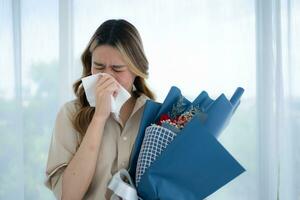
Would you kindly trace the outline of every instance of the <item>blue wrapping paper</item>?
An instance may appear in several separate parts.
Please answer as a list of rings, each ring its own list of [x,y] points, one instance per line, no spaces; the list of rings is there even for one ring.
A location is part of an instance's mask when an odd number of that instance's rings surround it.
[[[215,100],[211,99],[205,91],[201,92],[199,96],[191,103],[184,97],[184,103],[187,107],[191,105],[197,105],[205,115],[205,118],[197,115],[182,129],[175,138],[150,166],[141,177],[137,190],[139,196],[145,200],[160,199],[166,200],[171,199],[202,199],[210,195],[245,171],[245,170],[223,146],[218,142],[217,138],[225,127],[227,126],[232,116],[240,103],[240,99],[244,91],[241,87],[237,89],[229,101],[223,93]],[[181,91],[176,87],[172,87],[167,96],[162,104],[149,100],[146,103],[139,130],[136,141],[131,154],[129,173],[134,181],[136,178],[136,169],[138,158],[144,138],[146,128],[157,121],[161,115],[170,111],[173,105],[181,95]]]

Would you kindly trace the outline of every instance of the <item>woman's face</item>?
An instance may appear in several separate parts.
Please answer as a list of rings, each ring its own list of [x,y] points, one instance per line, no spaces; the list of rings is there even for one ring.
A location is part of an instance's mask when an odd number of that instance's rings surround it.
[[[131,92],[134,80],[136,76],[132,73],[126,64],[127,63],[123,60],[122,56],[118,50],[108,45],[101,45],[97,47],[96,47],[92,53],[92,63],[91,70],[92,74],[96,74],[100,72],[109,74],[113,77],[129,92]]]

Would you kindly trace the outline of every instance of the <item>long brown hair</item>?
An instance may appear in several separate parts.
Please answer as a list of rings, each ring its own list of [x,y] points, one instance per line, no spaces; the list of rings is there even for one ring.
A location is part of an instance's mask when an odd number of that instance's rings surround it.
[[[76,96],[76,103],[79,104],[79,108],[75,114],[73,120],[73,127],[83,136],[84,136],[88,126],[95,112],[95,108],[89,106],[82,83],[81,78],[88,76],[91,75],[91,65],[92,53],[95,48],[101,45],[109,45],[117,49],[121,54],[127,63],[129,68],[136,76],[134,83],[135,89],[136,87],[135,95],[138,96],[142,93],[149,97],[151,99],[155,98],[153,93],[146,84],[145,79],[148,78],[148,62],[144,52],[141,38],[136,28],[130,23],[122,19],[117,20],[108,20],[101,24],[95,32],[89,42],[81,57],[83,68],[82,76],[73,85],[73,89]]]

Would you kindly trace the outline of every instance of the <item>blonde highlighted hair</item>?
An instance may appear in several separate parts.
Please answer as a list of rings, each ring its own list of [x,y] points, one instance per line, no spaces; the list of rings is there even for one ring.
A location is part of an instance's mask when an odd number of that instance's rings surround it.
[[[145,55],[141,38],[136,28],[130,23],[122,19],[117,20],[108,20],[101,24],[95,32],[88,44],[81,57],[83,68],[82,76],[73,85],[73,89],[76,96],[76,103],[79,104],[79,108],[76,112],[73,119],[73,127],[83,136],[84,136],[88,126],[95,112],[95,108],[89,106],[81,80],[84,77],[91,75],[92,53],[97,46],[104,45],[109,45],[117,49],[123,57],[129,68],[136,76],[134,83],[136,89],[134,93],[137,97],[143,93],[151,99],[155,99],[153,92],[148,87],[145,81],[148,77],[148,61]]]

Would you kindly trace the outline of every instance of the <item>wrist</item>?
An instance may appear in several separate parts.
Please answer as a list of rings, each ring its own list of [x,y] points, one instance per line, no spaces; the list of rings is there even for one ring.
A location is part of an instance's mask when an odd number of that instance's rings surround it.
[[[94,115],[92,119],[92,122],[99,124],[105,124],[107,119],[107,117],[100,116],[96,115]]]

